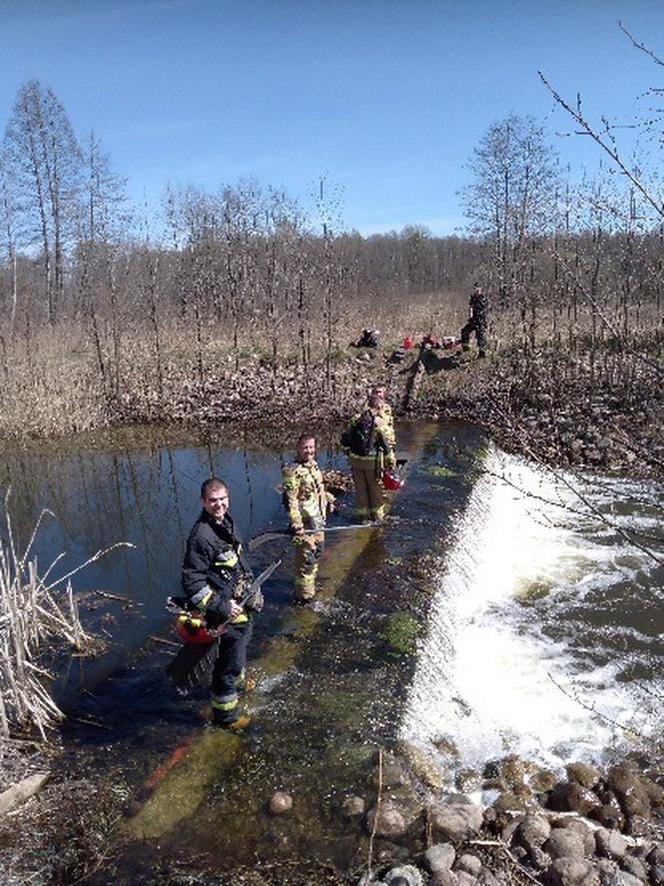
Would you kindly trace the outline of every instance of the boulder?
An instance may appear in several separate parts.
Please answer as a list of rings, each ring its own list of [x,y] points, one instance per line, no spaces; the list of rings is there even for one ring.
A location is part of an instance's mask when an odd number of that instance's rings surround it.
[[[278,791],[274,793],[269,802],[269,810],[272,815],[281,815],[285,814],[291,810],[293,805],[293,797],[284,791]]]
[[[546,882],[554,886],[599,886],[599,874],[590,861],[585,859],[568,857],[561,857],[556,859],[546,873]]]
[[[648,882],[648,869],[642,860],[634,856],[626,855],[621,861],[622,870],[634,876],[642,882]]]
[[[443,840],[460,841],[468,838],[478,833],[482,825],[483,817],[481,808],[470,803],[463,803],[457,802],[447,803],[441,802],[432,807],[430,811],[430,821],[434,838]]]
[[[570,832],[575,833],[581,840],[583,844],[585,854],[589,856],[593,855],[596,848],[595,837],[595,833],[585,821],[575,818],[563,818],[555,826]]]
[[[465,853],[459,857],[454,868],[457,873],[464,872],[475,878],[478,876],[482,868],[482,862],[478,857],[469,853]]]
[[[599,828],[595,834],[596,852],[598,856],[610,859],[618,859],[624,857],[626,853],[628,844],[620,832],[616,830],[611,830],[604,828]]]
[[[581,762],[574,762],[567,765],[566,770],[570,782],[575,782],[587,789],[591,789],[597,785],[600,779],[600,772],[594,767]]]
[[[554,829],[543,847],[544,851],[548,853],[554,860],[564,858],[583,859],[586,853],[583,840],[579,835],[568,829]]]
[[[418,868],[412,865],[404,865],[391,869],[383,878],[383,882],[388,886],[424,886],[424,880],[422,875]]]
[[[642,886],[642,881],[637,877],[625,871],[620,871],[619,874],[621,886]]]
[[[651,866],[650,873],[650,882],[651,886],[664,886],[664,864],[655,864]]]
[[[618,864],[614,861],[607,858],[602,858],[597,861],[596,866],[599,876],[601,886],[621,886],[620,871]]]
[[[455,860],[456,854],[454,847],[448,843],[437,843],[428,848],[422,855],[422,866],[433,875],[441,871],[450,870]]]
[[[528,784],[535,793],[542,794],[551,792],[554,788],[557,782],[557,777],[552,771],[544,769],[538,769],[528,778]]]
[[[389,838],[402,836],[406,832],[408,825],[402,813],[395,803],[389,800],[383,800],[380,804],[372,808],[367,815],[366,828],[369,833],[375,832],[378,836]]]
[[[654,845],[647,855],[647,859],[650,864],[664,866],[664,843],[655,843]]]
[[[607,777],[607,782],[610,788],[616,796],[624,813],[628,818],[637,817],[646,818],[650,816],[650,800],[646,789],[640,778],[637,770],[630,764],[626,762],[617,765],[610,770]]]
[[[363,798],[356,796],[349,796],[343,802],[341,808],[345,817],[351,819],[359,817],[363,815],[365,811],[365,802]]]
[[[456,873],[458,886],[476,886],[477,882],[477,878],[469,873],[463,870],[459,870],[454,873]]]
[[[551,834],[551,827],[547,818],[544,815],[528,814],[519,824],[516,831],[516,838],[520,844],[526,848],[531,853],[534,848],[541,848]]]

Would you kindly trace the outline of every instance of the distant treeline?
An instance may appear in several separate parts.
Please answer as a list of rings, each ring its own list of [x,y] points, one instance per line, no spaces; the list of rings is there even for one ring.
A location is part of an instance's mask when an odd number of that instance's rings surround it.
[[[147,219],[129,208],[124,182],[115,173],[94,132],[81,143],[53,91],[32,80],[20,89],[3,140],[1,159],[0,367],[6,384],[45,385],[49,365],[79,366],[86,385],[94,384],[97,397],[116,401],[142,364],[142,379],[154,379],[159,392],[171,361],[185,362],[201,383],[220,342],[238,369],[246,352],[258,349],[269,361],[325,362],[329,376],[331,362],[361,325],[386,327],[390,332],[438,326],[445,332],[457,332],[473,282],[479,281],[492,297],[493,345],[516,344],[527,354],[552,346],[592,352],[606,345],[624,351],[648,338],[659,354],[664,284],[664,223],[656,204],[626,176],[618,180],[606,169],[574,186],[567,180],[544,133],[532,119],[512,115],[492,125],[471,158],[472,182],[461,195],[469,223],[464,236],[437,237],[418,225],[367,238],[344,229],[332,190],[322,181],[316,208],[307,213],[282,191],[249,181],[207,192],[194,188],[168,189],[158,219]]]

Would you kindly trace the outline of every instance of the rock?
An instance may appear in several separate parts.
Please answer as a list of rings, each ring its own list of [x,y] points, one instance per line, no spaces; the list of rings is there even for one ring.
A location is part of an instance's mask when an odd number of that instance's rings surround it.
[[[541,848],[551,834],[551,827],[547,818],[542,815],[530,814],[525,817],[517,827],[516,838],[522,846],[524,846],[530,854],[534,848]]]
[[[481,871],[482,863],[480,859],[469,853],[465,853],[459,857],[454,868],[456,872],[465,872],[473,877],[477,877]]]
[[[483,819],[482,810],[473,804],[455,802],[451,803],[438,803],[430,809],[430,821],[434,838],[443,840],[460,841],[475,835],[480,830]]]
[[[44,785],[50,777],[50,772],[39,772],[25,778],[0,794],[0,814],[7,813],[37,793]]]
[[[567,807],[569,811],[576,812],[584,816],[588,815],[592,810],[602,806],[601,802],[594,791],[576,782],[569,782],[566,797]]]
[[[557,782],[557,778],[555,774],[549,770],[543,769],[538,769],[528,778],[528,784],[534,792],[539,794],[552,792]]]
[[[404,865],[392,869],[383,877],[384,883],[388,886],[424,886],[424,880],[421,873],[418,868],[412,865]]]
[[[556,858],[546,874],[546,881],[553,886],[599,886],[599,874],[594,868],[590,861],[583,859],[567,857]]]
[[[277,791],[272,796],[269,803],[269,810],[272,815],[281,815],[291,811],[293,804],[293,798],[287,792]]]
[[[660,807],[664,805],[664,789],[658,784],[651,779],[646,777],[642,777],[642,783],[648,795],[651,806]]]
[[[647,859],[650,864],[664,866],[664,843],[656,843],[647,855]]]
[[[594,831],[582,820],[574,818],[564,818],[555,826],[570,832],[575,833],[581,840],[583,844],[585,854],[589,856],[593,855],[596,848]]]
[[[620,877],[620,870],[616,862],[606,858],[602,858],[597,861],[596,865],[599,875],[601,886],[620,886],[621,882]]]
[[[651,886],[664,886],[664,864],[656,864],[652,866],[650,872],[650,880]]]
[[[472,792],[480,789],[482,781],[480,773],[476,770],[470,769],[460,770],[456,778],[456,787],[462,792]]]
[[[437,843],[427,849],[422,855],[422,859],[423,867],[433,875],[441,871],[450,870],[455,860],[456,854],[454,847],[448,843]]]
[[[589,813],[590,817],[598,822],[605,828],[621,830],[625,825],[625,818],[616,799],[613,803],[605,803],[601,806],[593,810]]]
[[[620,871],[619,874],[621,886],[642,886],[642,881],[638,878],[631,874],[625,871]]]
[[[363,798],[356,796],[349,796],[343,802],[341,808],[344,816],[350,819],[359,817],[365,813],[365,802]]]
[[[373,832],[375,826],[375,833],[379,836],[388,838],[402,836],[407,829],[407,824],[405,819],[401,812],[393,802],[389,800],[383,800],[380,804],[380,808],[377,806],[372,808],[367,815],[366,828],[369,833]]]
[[[552,862],[551,856],[542,849],[538,847],[534,847],[530,853],[530,859],[533,866],[537,869],[542,871],[548,869]]]
[[[394,757],[390,756],[386,756],[383,760],[382,771],[382,780],[378,769],[374,770],[373,781],[377,788],[381,782],[383,789],[390,787],[403,785],[409,783],[409,778],[404,765],[401,761]]]
[[[469,873],[463,870],[455,871],[457,878],[458,886],[474,886],[477,882],[477,878]]]
[[[596,852],[601,857],[611,859],[623,858],[627,850],[627,842],[619,831],[600,828],[595,833]]]
[[[557,829],[552,831],[551,835],[542,848],[554,859],[569,858],[582,859],[585,855],[585,850],[584,843],[581,837],[572,831],[565,829]]]
[[[429,882],[429,886],[459,886],[458,878],[456,873],[450,870],[444,870],[438,872],[431,877]]]
[[[643,882],[648,882],[648,869],[642,860],[634,856],[626,855],[621,862],[622,869],[636,877]]]
[[[607,782],[610,788],[615,794],[625,815],[630,818],[637,816],[646,818],[650,816],[650,802],[647,791],[641,781],[638,773],[630,763],[621,763],[611,769],[607,777]]]

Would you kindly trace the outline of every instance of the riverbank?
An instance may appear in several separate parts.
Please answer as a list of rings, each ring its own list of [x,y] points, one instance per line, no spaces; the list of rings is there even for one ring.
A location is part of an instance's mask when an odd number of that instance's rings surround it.
[[[584,466],[636,476],[664,474],[664,389],[658,341],[653,340],[641,353],[629,355],[606,353],[600,367],[597,356],[589,353],[574,356],[557,349],[540,348],[534,356],[506,346],[480,361],[474,351],[445,361],[430,375],[418,369],[416,352],[409,353],[401,364],[387,365],[390,349],[337,352],[332,361],[313,361],[305,372],[297,363],[285,361],[274,364],[253,354],[244,355],[240,366],[207,371],[202,381],[188,364],[174,362],[165,367],[159,387],[139,371],[127,373],[124,392],[117,398],[104,398],[100,392],[80,384],[54,394],[49,402],[36,399],[25,420],[0,420],[0,435],[13,442],[65,437],[70,434],[136,426],[177,426],[200,433],[212,432],[233,438],[250,437],[255,428],[261,428],[261,435],[285,444],[305,426],[318,433],[342,427],[364,402],[369,384],[387,382],[389,397],[397,416],[416,419],[461,420],[481,425],[505,449],[556,466]]]

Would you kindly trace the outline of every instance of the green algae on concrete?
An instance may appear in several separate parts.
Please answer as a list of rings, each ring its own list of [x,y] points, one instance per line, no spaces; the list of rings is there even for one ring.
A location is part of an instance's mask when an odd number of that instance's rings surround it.
[[[403,612],[396,612],[387,618],[380,637],[392,650],[401,654],[414,654],[416,647],[416,640],[420,630],[420,624],[411,614]]]

